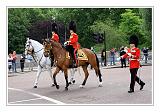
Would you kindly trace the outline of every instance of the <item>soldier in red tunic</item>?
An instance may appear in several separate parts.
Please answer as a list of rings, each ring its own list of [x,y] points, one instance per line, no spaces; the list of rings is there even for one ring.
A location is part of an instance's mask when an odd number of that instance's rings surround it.
[[[145,84],[138,76],[137,78],[137,72],[140,66],[140,50],[141,49],[137,48],[138,42],[138,37],[136,35],[132,35],[130,38],[129,42],[130,46],[130,49],[128,49],[127,53],[120,57],[123,59],[123,58],[127,58],[127,57],[129,58],[130,66],[131,79],[130,86],[130,90],[127,92],[130,93],[134,92],[135,80],[140,86],[140,90],[142,90]]]
[[[57,33],[58,33],[57,26],[57,25],[58,24],[54,23],[52,25],[52,38],[50,40],[51,44],[54,40],[56,42],[60,42],[59,39],[59,37]],[[53,66],[54,62],[54,55],[51,51],[50,53],[51,63],[51,68]]]
[[[52,42],[53,41],[59,42],[59,37],[57,33],[57,25],[58,24],[54,23],[52,25],[52,37],[50,41]]]
[[[78,66],[76,64],[76,52],[75,54],[76,50],[81,46],[78,44],[78,35],[76,33],[76,25],[74,21],[71,21],[69,24],[70,36],[69,41],[67,41],[63,44],[66,46],[66,50],[70,52],[71,54],[71,56],[73,60],[73,67],[74,67]]]

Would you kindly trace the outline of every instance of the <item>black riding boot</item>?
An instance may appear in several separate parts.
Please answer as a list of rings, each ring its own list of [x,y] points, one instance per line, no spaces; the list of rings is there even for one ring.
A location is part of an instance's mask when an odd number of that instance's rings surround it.
[[[131,89],[127,92],[130,93],[134,92],[134,89],[129,88]]]
[[[142,90],[145,84],[146,83],[141,83],[140,86],[140,90]]]
[[[72,62],[72,66],[73,68],[77,68],[77,65],[75,60],[73,58]]]

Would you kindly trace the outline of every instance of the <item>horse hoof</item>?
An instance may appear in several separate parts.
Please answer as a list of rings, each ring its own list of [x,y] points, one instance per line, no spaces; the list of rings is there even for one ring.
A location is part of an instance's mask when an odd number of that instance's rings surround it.
[[[56,85],[56,88],[59,89],[59,85]]]
[[[68,91],[68,87],[65,87],[65,90]]]
[[[75,80],[73,80],[72,82],[74,85],[75,81]]]
[[[37,86],[32,87],[35,88],[37,88]]]
[[[84,85],[81,85],[78,87],[83,88],[84,88]]]
[[[99,87],[102,87],[102,82],[100,82],[99,85]]]
[[[52,84],[51,87],[54,87],[55,85],[56,84]]]
[[[75,80],[72,81],[67,84],[75,84]]]

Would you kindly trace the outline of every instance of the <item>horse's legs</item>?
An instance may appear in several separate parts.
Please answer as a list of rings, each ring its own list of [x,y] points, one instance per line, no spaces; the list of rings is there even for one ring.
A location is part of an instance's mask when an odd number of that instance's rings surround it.
[[[38,64],[38,70],[36,78],[34,85],[34,88],[37,88],[39,77],[42,71],[41,65],[40,67]]]
[[[80,84],[80,88],[83,88],[84,87],[86,82],[89,75],[87,68],[87,65],[83,66],[82,67],[85,74],[85,77],[83,82],[81,86]]]
[[[100,70],[97,66],[92,67],[94,68],[96,73],[97,77],[99,77],[99,87],[103,86],[102,85],[102,76]]]
[[[52,77],[52,75],[51,66],[47,66],[48,71],[52,81],[52,87],[55,86],[54,81]]]
[[[66,68],[64,71],[65,81],[66,79],[66,85],[65,90],[68,90],[69,83],[68,82],[68,72]]]
[[[59,85],[57,85],[56,78],[57,73],[60,71],[60,68],[56,67],[56,69],[53,75],[53,77],[54,83],[57,89],[59,89]]]
[[[74,77],[75,71],[73,67],[72,69],[70,69],[71,76],[70,74],[71,78],[70,76],[70,80],[69,84],[74,84],[75,82]]]

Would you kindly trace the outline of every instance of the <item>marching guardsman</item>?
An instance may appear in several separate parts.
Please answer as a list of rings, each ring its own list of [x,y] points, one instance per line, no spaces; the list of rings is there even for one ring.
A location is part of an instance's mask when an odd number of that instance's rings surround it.
[[[58,24],[54,23],[52,25],[52,35],[51,42],[54,41],[59,42],[59,37],[57,33],[58,29],[57,31],[57,25]]]
[[[78,35],[76,33],[76,23],[73,21],[72,20],[69,24],[70,36],[69,41],[67,41],[64,43],[66,46],[66,50],[70,52],[72,56],[73,62],[73,67],[74,67],[78,66],[75,64],[77,63],[76,60],[76,54],[75,54],[77,49],[78,49],[80,45],[78,43]]]
[[[130,88],[131,89],[127,92],[130,93],[134,92],[135,80],[140,86],[140,90],[142,90],[145,84],[137,75],[137,72],[141,65],[140,64],[140,50],[141,49],[137,48],[138,44],[138,37],[135,35],[131,35],[130,38],[129,42],[130,46],[130,49],[128,49],[127,53],[121,56],[122,60],[123,59],[128,57],[129,58],[130,66],[130,71],[131,77]]]

